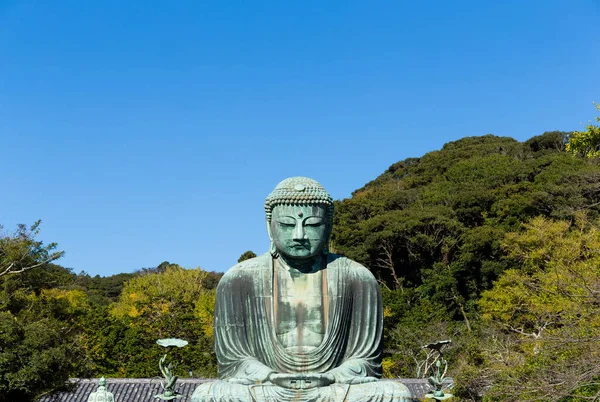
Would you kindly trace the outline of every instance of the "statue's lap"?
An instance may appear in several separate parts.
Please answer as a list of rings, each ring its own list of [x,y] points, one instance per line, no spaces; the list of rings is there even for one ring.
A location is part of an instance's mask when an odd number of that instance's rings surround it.
[[[202,384],[196,389],[192,397],[192,402],[279,402],[289,401],[308,402],[402,402],[413,401],[411,394],[406,386],[393,380],[381,380],[376,382],[350,385],[344,384],[333,384],[329,386],[309,389],[296,390],[284,388],[278,386],[261,384],[248,386],[221,381],[210,382]]]

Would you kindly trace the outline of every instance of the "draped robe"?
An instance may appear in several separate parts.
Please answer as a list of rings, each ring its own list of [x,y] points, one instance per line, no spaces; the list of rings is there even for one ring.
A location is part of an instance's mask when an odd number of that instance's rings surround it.
[[[218,361],[220,381],[203,384],[196,389],[192,401],[283,401],[288,400],[313,401],[411,401],[410,393],[404,385],[391,381],[377,381],[381,376],[383,316],[380,290],[375,278],[365,267],[346,258],[328,254],[323,276],[323,308],[325,319],[325,333],[321,345],[312,350],[300,353],[287,351],[281,344],[275,332],[273,258],[267,253],[253,259],[245,261],[235,266],[226,273],[218,285],[214,324],[215,350]],[[288,389],[271,384],[267,379],[270,373],[331,373],[336,382],[328,386],[306,389]]]

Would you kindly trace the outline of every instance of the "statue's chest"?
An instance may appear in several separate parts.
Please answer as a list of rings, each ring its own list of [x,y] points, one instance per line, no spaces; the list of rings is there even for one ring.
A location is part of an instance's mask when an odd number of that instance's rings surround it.
[[[279,271],[275,278],[277,282],[274,295],[275,307],[275,329],[279,339],[286,348],[310,348],[319,346],[325,333],[324,314],[323,273],[321,271],[296,277],[291,276],[288,271]]]

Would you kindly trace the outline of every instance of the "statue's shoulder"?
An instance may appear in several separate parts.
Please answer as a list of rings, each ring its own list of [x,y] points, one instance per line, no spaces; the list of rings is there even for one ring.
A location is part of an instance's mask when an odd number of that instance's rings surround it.
[[[229,281],[235,278],[255,278],[258,273],[270,268],[271,255],[267,252],[259,256],[240,262],[232,267],[226,272],[220,282]]]
[[[328,268],[331,267],[335,269],[342,270],[344,271],[343,275],[347,278],[353,277],[359,280],[364,282],[378,284],[376,279],[370,270],[361,264],[355,261],[343,256],[330,253],[329,257]]]

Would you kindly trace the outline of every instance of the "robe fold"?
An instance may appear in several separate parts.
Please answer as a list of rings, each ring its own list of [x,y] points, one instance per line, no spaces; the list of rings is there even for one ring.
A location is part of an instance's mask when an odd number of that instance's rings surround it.
[[[383,316],[380,290],[377,281],[365,267],[347,258],[329,254],[323,277],[323,309],[325,317],[325,332],[322,343],[313,350],[301,353],[288,351],[282,346],[275,332],[273,282],[273,258],[267,253],[236,265],[223,276],[217,288],[214,325],[215,351],[217,356],[220,381],[205,384],[195,391],[193,401],[281,400],[332,401],[352,400],[361,401],[409,401],[410,392],[405,386],[389,381],[381,381],[350,385],[359,382],[379,379],[381,375]],[[270,373],[331,373],[335,378],[335,383],[329,386],[302,390],[287,389],[272,385],[267,379]],[[357,388],[360,399],[348,398],[351,388]]]

